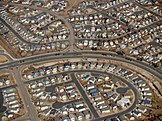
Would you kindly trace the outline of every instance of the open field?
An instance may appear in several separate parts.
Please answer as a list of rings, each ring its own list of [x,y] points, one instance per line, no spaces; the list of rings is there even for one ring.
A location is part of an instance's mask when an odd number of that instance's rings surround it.
[[[7,58],[5,56],[1,55],[0,56],[0,64],[3,63],[7,62]]]

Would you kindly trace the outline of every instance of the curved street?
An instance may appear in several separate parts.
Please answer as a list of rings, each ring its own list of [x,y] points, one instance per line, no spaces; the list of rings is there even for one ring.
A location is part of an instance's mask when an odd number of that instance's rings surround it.
[[[38,51],[42,49],[43,51],[34,55],[35,50],[30,52],[28,51],[28,47],[24,47],[25,45],[34,45],[32,46],[42,45],[37,41],[33,42],[25,39],[25,35],[18,32],[12,24],[6,20],[7,14],[3,16],[0,15],[0,33],[0,38],[4,38],[0,41],[5,41],[4,45],[9,46],[10,51],[16,50],[14,54],[4,49],[0,45],[0,55],[5,56],[8,61],[4,63],[0,64],[0,88],[5,96],[1,96],[6,100],[10,100],[10,95],[13,96],[16,91],[10,94],[6,91],[17,90],[17,94],[21,101],[19,101],[25,112],[14,121],[23,121],[27,120],[32,121],[42,121],[42,116],[46,120],[50,117],[51,120],[57,120],[62,121],[68,117],[70,121],[77,118],[71,112],[63,115],[62,107],[69,105],[69,109],[73,110],[71,106],[79,102],[81,106],[75,111],[75,115],[82,115],[86,121],[84,111],[78,111],[86,105],[88,111],[92,113],[91,121],[103,121],[112,120],[112,118],[120,119],[120,116],[130,113],[131,116],[138,109],[142,102],[147,103],[151,102],[151,107],[156,99],[152,100],[154,92],[156,96],[162,95],[162,91],[160,90],[162,82],[162,67],[155,67],[152,58],[156,55],[159,63],[161,64],[161,49],[162,45],[160,39],[161,35],[159,34],[161,30],[162,15],[158,11],[159,7],[146,6],[139,2],[141,0],[109,1],[106,5],[106,1],[95,1],[94,3],[91,1],[75,0],[69,8],[63,7],[63,10],[58,12],[54,10],[61,5],[65,6],[67,3],[63,0],[59,1],[57,5],[49,7],[52,2],[48,6],[38,5],[28,4],[19,2],[2,0],[0,3],[0,14],[6,13],[10,13],[9,9],[13,10],[28,9],[36,10],[39,13],[28,18],[30,19],[42,17],[42,19],[30,28],[34,30],[34,27],[38,27],[39,22],[43,22],[43,16],[45,12],[52,16],[52,19],[48,16],[47,24],[41,28],[45,30],[57,20],[60,20],[67,28],[59,27],[65,30],[59,32],[64,34],[60,34],[62,37],[68,30],[69,34],[65,40],[59,40],[57,34],[54,41],[53,35],[49,40],[49,41],[43,38],[46,43],[41,46]],[[128,86],[132,90],[134,99],[129,107],[117,112],[101,116],[98,109],[94,105],[91,99],[92,95],[88,93],[86,89],[74,74],[79,73],[93,73],[101,75],[113,76]],[[95,59],[94,63],[103,62],[112,66],[113,69],[113,64],[117,66],[118,72],[124,69],[131,72],[128,77],[123,74],[109,71],[109,67],[104,67],[100,70],[96,68],[91,69],[79,68],[76,69],[72,68],[72,62],[77,63],[76,65],[83,60],[87,62]],[[47,100],[55,98],[58,99],[65,98],[66,94],[69,99],[63,106],[62,102],[57,106],[58,110],[52,109],[50,101],[46,103]],[[63,42],[68,40],[69,44],[66,50],[56,49],[54,45],[49,49],[46,44]],[[59,92],[50,94],[45,91],[41,92],[44,89],[50,85],[56,87]],[[75,91],[80,93],[81,98],[75,99],[76,95],[71,100],[69,95],[74,93]],[[98,85],[94,82],[89,82],[93,80],[93,79],[87,77],[86,83],[94,86]],[[55,72],[51,71],[54,65],[50,65],[52,63],[58,63]],[[13,41],[8,41],[7,34],[13,35]],[[20,54],[20,58],[15,58],[13,57],[16,52]],[[66,62],[70,62],[69,69],[66,70]],[[29,17],[26,15],[16,15],[16,17]],[[148,111],[147,115],[151,116],[151,110],[146,110]],[[51,114],[52,110],[60,115]],[[23,50],[27,57],[22,57]],[[51,48],[55,48],[57,51],[50,51]],[[7,81],[14,81],[10,84],[7,84]],[[131,74],[133,75],[132,79],[128,78]],[[54,104],[59,100],[52,100]],[[151,109],[148,105],[144,109]],[[153,55],[148,59],[148,54]],[[121,47],[123,45],[127,53]],[[64,82],[58,82],[60,78]],[[69,84],[75,84],[74,88]],[[136,56],[141,52],[143,55]],[[85,104],[85,105],[80,103],[82,100]],[[5,76],[8,72],[10,76]],[[147,53],[143,52],[144,48]],[[62,67],[62,71],[58,70]],[[12,101],[9,107],[12,106]],[[69,75],[70,80],[67,79]],[[51,67],[46,66],[49,64]],[[50,115],[55,117],[51,118]],[[108,84],[107,88],[110,88]],[[6,105],[9,105],[7,101]],[[143,61],[138,60],[139,58]],[[70,94],[67,93],[69,90]],[[39,82],[40,88],[38,85]]]

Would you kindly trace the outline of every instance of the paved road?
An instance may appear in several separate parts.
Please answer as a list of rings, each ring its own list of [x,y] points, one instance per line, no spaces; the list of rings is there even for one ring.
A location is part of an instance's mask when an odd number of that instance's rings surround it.
[[[29,118],[28,114],[26,112],[26,114],[14,120],[17,121],[31,121]]]
[[[105,16],[120,24],[125,27],[126,27],[126,24],[112,17],[103,11],[101,11],[97,9],[90,5],[91,6],[87,6],[87,8],[90,8],[94,10],[99,13],[100,13]]]
[[[18,39],[25,43],[30,44],[37,45],[37,43],[32,43],[26,40],[18,34],[18,32],[14,30],[11,26],[12,25],[10,25],[4,20],[0,17],[0,21],[14,34]]]
[[[127,60],[120,56],[115,54],[105,53],[108,56],[102,56],[100,55],[104,52],[78,52],[74,53],[68,53],[66,54],[60,53],[61,56],[55,56],[55,54],[39,55],[41,56],[31,57],[27,58],[18,60],[12,60],[9,63],[0,65],[0,69],[8,68],[10,67],[14,67],[13,70],[14,75],[16,79],[17,86],[19,87],[19,91],[22,96],[23,100],[27,110],[29,112],[28,114],[31,121],[38,121],[37,114],[35,108],[32,103],[26,88],[25,87],[24,82],[22,82],[18,69],[16,69],[16,66],[21,66],[23,65],[35,63],[45,61],[56,59],[73,58],[84,58],[82,57],[99,58],[112,60],[116,60],[132,64],[142,68],[150,72],[154,75],[158,77],[160,79],[162,79],[162,72],[151,66],[150,66],[147,64],[134,60],[131,61]],[[16,4],[12,3],[9,3],[10,5],[14,5],[20,7],[27,7],[37,9],[46,12],[51,13],[49,14],[53,15],[62,20],[69,29],[70,33],[70,52],[73,52],[74,48],[75,39],[74,38],[74,31],[72,25],[68,22],[69,21],[62,16],[61,16],[47,9],[42,8],[40,7]],[[96,118],[95,121],[102,120],[107,119],[105,118],[115,117],[122,114],[126,113],[132,110],[136,104],[137,102],[137,100],[136,99],[132,106],[132,107],[126,110],[121,113],[117,113],[112,115],[100,118],[99,118],[97,113],[94,109],[94,108],[88,98],[81,86],[79,82],[78,82],[73,74],[72,76],[73,78],[74,83],[76,84],[81,93],[83,97],[86,101],[90,109]],[[35,44],[25,40],[9,25],[2,19],[0,17],[0,19],[16,36],[21,40],[26,43],[31,44]],[[101,12],[105,15],[106,14],[109,18],[114,20],[114,21],[119,23],[123,25],[125,25],[125,24],[109,16],[104,12],[95,9],[96,11]],[[133,90],[135,93],[136,94],[135,97],[137,97],[137,89],[136,91],[132,84],[128,84]],[[157,24],[157,22],[156,22],[142,28],[143,29],[144,29],[153,25]],[[111,58],[109,55],[109,54],[113,56]],[[119,78],[124,81],[120,76]],[[98,71],[94,71],[92,72],[96,72]],[[3,2],[3,3],[8,4],[4,2]],[[136,30],[134,31],[139,31],[137,30]],[[88,54],[90,54],[89,55],[85,55]],[[90,55],[91,53],[91,56],[88,56]]]
[[[145,7],[139,3],[135,1],[134,3],[138,6],[147,11],[148,11],[153,14],[161,18],[162,18],[162,15],[158,14],[155,12],[154,12],[151,10]]]
[[[129,88],[132,89],[133,93],[134,92],[135,99],[132,105],[127,109],[120,112],[117,112],[117,113],[102,117],[95,118],[93,121],[99,121],[115,117],[125,114],[130,112],[135,108],[138,103],[138,100],[139,94],[137,90],[130,82],[119,76],[115,75],[116,77],[128,85]],[[112,75],[114,75],[106,72],[105,72],[93,70],[87,70],[89,71],[84,70],[80,70],[78,71],[74,71],[77,72],[90,72],[102,74],[109,75],[107,74]],[[79,91],[82,91],[83,90],[82,87],[79,87]],[[74,77],[75,78],[73,73],[72,75],[72,79]],[[77,80],[76,83],[79,83],[80,84]],[[84,96],[83,94],[82,96]]]
[[[81,85],[76,78],[74,72],[72,75],[71,73],[72,80],[76,85],[79,91],[84,99],[90,110],[95,118],[99,118],[99,116],[94,107],[93,106],[93,105],[87,95],[85,91],[82,87]]]
[[[31,6],[19,4],[10,3],[4,2],[0,2],[0,4],[4,4],[13,5],[19,7],[26,7],[34,9],[36,9],[46,12],[50,13],[50,14],[55,16],[59,18],[60,19],[65,22],[65,25],[69,28],[70,32],[70,52],[73,52],[74,48],[75,39],[74,36],[74,31],[72,26],[68,21],[68,20],[56,13],[52,11],[41,7]],[[157,22],[155,22],[149,25],[142,28],[140,28],[140,29],[144,29],[153,25],[155,25],[159,22],[161,22],[159,21]],[[125,26],[125,24],[124,24],[118,20],[114,19],[113,17],[109,16],[110,17],[115,21]],[[97,9],[92,7],[92,9],[95,9],[97,11],[102,12],[102,14],[106,14],[107,15],[105,12],[101,11],[100,11]],[[120,4],[123,4],[121,3],[114,5],[109,8],[111,8],[115,7]],[[132,33],[138,31],[139,29],[135,30],[131,31],[131,32]],[[134,0],[129,0],[132,2],[134,2]],[[123,36],[126,36],[124,35],[120,36],[119,38]],[[129,33],[128,33],[125,35],[130,34],[130,33]],[[32,44],[31,42],[28,43]],[[142,7],[144,6],[139,6]],[[138,4],[137,2],[136,4]],[[37,44],[36,42],[35,44]]]
[[[139,92],[137,90],[130,82],[119,76],[109,73],[98,70],[69,70],[71,71],[60,72],[59,74],[70,73],[71,73],[72,80],[76,85],[83,98],[87,104],[88,106],[95,118],[93,121],[98,121],[103,120],[108,118],[112,118],[117,116],[122,115],[131,111],[135,108],[138,103]],[[74,73],[76,73],[77,72],[88,72],[100,74],[103,75],[101,74],[107,75],[114,76],[128,85],[129,88],[132,89],[133,93],[134,92],[135,99],[132,105],[127,109],[117,113],[102,117],[99,117],[96,111],[92,105],[91,102],[85,93],[86,93],[82,87],[81,85],[76,78]],[[34,79],[34,81],[39,80],[40,80],[39,77],[38,79]],[[53,74],[53,75],[57,75],[57,74]]]
[[[123,78],[119,76],[116,76],[115,74],[116,77],[128,85],[129,88],[132,89],[133,93],[134,92],[135,99],[132,105],[127,109],[123,111],[117,113],[102,117],[95,118],[93,121],[100,121],[106,119],[115,117],[128,113],[134,109],[138,103],[138,100],[139,94],[136,88],[129,82]],[[89,71],[83,70],[79,71],[75,71],[78,72],[91,72],[101,74],[109,75],[113,75],[114,74],[112,74],[105,72],[93,70],[87,70]]]
[[[34,19],[38,17],[42,16],[46,14],[45,12],[42,12],[40,13],[30,17],[27,18],[31,19]]]
[[[8,88],[15,87],[18,85],[16,84],[12,84],[8,86],[4,86],[0,87],[0,90],[3,90]]]
[[[129,88],[132,89],[133,93],[134,91],[134,95],[135,99],[132,105],[128,108],[127,109],[120,112],[119,112],[106,116],[94,119],[93,121],[100,121],[111,118],[119,116],[130,112],[135,108],[138,103],[138,100],[139,94],[137,90],[130,82],[119,76],[115,75],[116,77],[128,85]],[[104,72],[99,72],[98,70],[98,73],[103,74],[108,74],[107,72],[102,73]],[[110,75],[114,75],[112,74],[110,74]],[[96,72],[95,70],[94,72]]]
[[[156,76],[157,78],[162,79],[162,72],[161,70],[154,67],[143,62],[136,60],[131,60],[131,61],[126,58],[120,55],[113,54],[108,52],[98,52],[92,51],[94,52],[90,52],[86,51],[88,52],[83,52],[67,53],[60,53],[60,55],[52,54],[42,55],[19,60],[10,62],[8,63],[2,64],[0,65],[0,69],[3,69],[12,67],[25,65],[30,64],[46,61],[61,59],[76,58],[81,58],[85,57],[90,58],[99,58],[103,59],[116,60],[120,62],[121,61],[127,63],[132,64],[143,69],[144,69],[149,72]],[[107,56],[102,56],[102,54],[106,55]]]
[[[0,48],[0,55],[1,55],[5,56],[8,60],[9,61],[13,61],[14,60],[10,55]]]
[[[18,87],[19,92],[21,96],[26,109],[27,113],[28,114],[31,121],[39,121],[36,109],[31,100],[29,96],[29,94],[26,87],[24,83],[21,79],[20,73],[18,69],[17,68],[13,68],[13,71],[14,77],[16,81],[16,83]]]
[[[52,11],[41,7],[34,6],[30,5],[32,6],[27,5],[19,4],[12,3],[0,2],[0,4],[6,4],[15,6],[20,7],[24,7],[22,8],[26,7],[39,10],[45,12],[46,12],[52,15],[57,17],[59,19],[63,21],[68,28],[70,32],[70,41],[69,39],[70,43],[70,50],[68,51],[73,52],[74,48],[75,39],[74,36],[74,31],[72,26],[68,21],[68,19],[66,19],[62,16]],[[15,35],[19,38],[21,38],[19,39],[26,43],[31,44],[39,44],[37,43],[32,43],[23,39],[22,37],[15,32],[16,31],[11,28],[11,31],[13,31]],[[1,21],[8,27],[11,27],[8,25],[6,25],[4,20]]]

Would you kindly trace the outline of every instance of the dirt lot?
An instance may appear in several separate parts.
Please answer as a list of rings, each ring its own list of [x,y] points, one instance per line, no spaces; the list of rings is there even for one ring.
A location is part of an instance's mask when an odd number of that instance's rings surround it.
[[[70,9],[74,6],[78,4],[80,2],[85,1],[83,0],[66,0],[69,2],[69,6],[68,9]]]
[[[3,63],[7,62],[7,58],[5,56],[1,55],[0,56],[0,64]]]
[[[65,10],[65,11],[61,13],[62,15],[67,16],[67,11],[71,9],[79,3],[85,0],[67,0],[69,5]]]

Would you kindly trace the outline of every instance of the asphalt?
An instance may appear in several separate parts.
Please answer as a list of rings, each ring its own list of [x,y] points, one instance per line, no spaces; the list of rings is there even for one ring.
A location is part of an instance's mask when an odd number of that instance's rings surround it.
[[[15,36],[23,42],[29,44],[33,44],[34,45],[38,43],[32,43],[26,40],[17,33],[17,31],[16,31],[4,20],[0,17],[0,21],[13,33],[14,33]]]
[[[90,58],[98,58],[112,60],[116,60],[120,62],[123,62],[131,64],[141,68],[144,69],[149,72],[153,75],[162,80],[162,71],[159,69],[145,63],[137,60],[132,59],[128,57],[125,57],[120,55],[114,54],[107,52],[97,52],[93,51],[95,52],[81,52],[65,53],[66,54],[60,53],[60,55],[51,54],[36,56],[37,57],[32,57],[24,59],[14,61],[3,64],[0,65],[0,69],[10,68],[12,67],[25,65],[30,64],[41,62],[52,60],[62,59],[75,58],[85,58],[83,57]],[[105,55],[107,56],[104,56]]]
[[[116,77],[128,85],[129,88],[132,89],[133,93],[134,91],[134,97],[135,99],[132,105],[128,108],[120,112],[115,113],[113,114],[98,118],[97,118],[92,121],[99,121],[112,118],[122,115],[123,115],[130,112],[135,108],[138,103],[138,98],[139,94],[137,90],[130,82],[119,76],[115,75]],[[102,74],[104,74],[102,73],[104,72],[97,72]],[[104,73],[105,74],[109,74],[105,72]]]
[[[3,90],[8,88],[15,87],[18,85],[16,84],[10,84],[12,85],[0,87],[0,90]]]
[[[135,1],[134,3],[138,6],[147,11],[148,11],[153,14],[161,18],[162,18],[162,15],[158,14],[155,12],[154,12],[151,10],[145,7],[139,3]]]
[[[63,21],[68,28],[70,32],[70,42],[69,40],[70,44],[70,48],[69,51],[72,52],[74,51],[74,42],[75,44],[74,31],[72,25],[68,22],[68,18],[67,20],[64,16],[59,15],[56,13],[52,11],[41,7],[34,6],[30,5],[32,6],[27,5],[19,4],[12,3],[0,2],[0,4],[4,4],[13,5],[19,7],[24,7],[22,8],[26,7],[30,8],[35,9],[46,12],[54,16]],[[39,44],[37,43],[32,43],[23,39],[20,35],[18,35],[16,31],[13,30],[13,28],[10,28],[18,38],[21,38],[19,39],[26,43],[31,44]],[[8,25],[6,25],[4,20],[2,18],[2,22],[8,27],[11,27]]]
[[[78,80],[76,78],[74,73],[72,74],[71,75],[73,83],[74,82],[82,96],[84,100],[88,106],[90,110],[95,118],[99,118],[99,116],[94,107],[93,106],[93,105],[87,95],[85,91],[82,87]]]
[[[105,16],[120,24],[121,25],[126,27],[126,24],[110,16],[106,13],[103,11],[101,11],[97,9],[92,6],[88,6],[88,8],[90,8],[94,10],[99,13],[100,13]]]
[[[16,83],[19,88],[18,87],[20,94],[21,95],[27,111],[27,116],[28,114],[31,121],[37,121],[39,120],[37,114],[37,112],[30,98],[24,82],[21,79],[20,73],[18,68],[17,67],[35,63],[43,62],[51,60],[63,59],[74,58],[97,58],[101,59],[118,60],[116,61],[132,64],[146,70],[147,71],[151,73],[155,76],[162,80],[162,71],[159,69],[155,68],[152,66],[142,62],[135,60],[129,59],[129,57],[125,57],[107,52],[73,52],[74,50],[74,45],[75,41],[74,36],[74,31],[72,26],[68,21],[67,19],[62,16],[59,15],[54,12],[44,8],[33,6],[24,5],[16,4],[12,3],[0,2],[0,5],[5,4],[13,5],[19,7],[26,7],[40,10],[46,12],[50,13],[52,15],[56,16],[57,18],[62,20],[68,28],[70,32],[70,53],[60,53],[59,55],[53,54],[46,54],[33,57],[23,58],[25,59],[14,60],[11,58],[9,58],[7,54],[2,53],[0,53],[5,55],[5,56],[11,61],[0,65],[0,70],[2,69],[13,68],[14,77],[16,78]],[[137,95],[138,97],[137,91],[133,85],[127,81],[126,82],[123,78],[119,77],[118,78],[122,80],[132,89],[135,94],[135,99],[136,99],[131,107],[121,112],[116,113],[111,115],[99,118],[98,114],[97,113],[91,103],[84,90],[80,84],[76,79],[74,74],[72,74],[72,77],[73,81],[76,85],[91,111],[96,119],[93,121],[98,121],[118,116],[118,115],[122,115],[131,111],[135,107],[138,102],[137,99]],[[1,18],[0,17],[0,21],[2,21],[19,39],[25,43],[30,44],[38,44],[36,43],[32,43],[24,39],[9,25]],[[104,12],[94,8],[91,8],[104,15],[105,15],[116,22],[121,24],[121,25],[125,26],[125,24],[109,16]],[[137,30],[132,31],[131,33],[138,31],[138,30],[148,28],[161,22],[161,20],[160,20]],[[94,71],[91,70],[90,72],[100,73],[104,72]],[[143,6],[138,5],[143,9],[147,10],[147,8],[143,8]],[[83,72],[86,70],[78,70]],[[148,10],[150,12],[155,14],[155,13]],[[33,81],[37,80],[38,79],[34,79]],[[102,53],[103,54],[105,55],[103,57]],[[162,16],[157,15],[160,17]]]
[[[71,83],[72,83],[72,81],[69,81],[65,82],[57,83],[51,86],[47,86],[45,89],[46,92],[54,92],[56,87],[64,85]],[[47,77],[51,77],[55,75],[57,75],[59,74],[55,74],[53,75],[52,75],[48,76],[50,75],[42,77],[38,79],[37,78],[32,80],[25,81],[25,83],[27,83],[35,81],[41,80]],[[62,72],[62,74],[63,74],[63,73]]]
[[[10,62],[14,60],[10,55],[3,50],[2,51],[0,47],[0,55],[6,56],[5,57],[9,60],[7,61],[11,61]]]
[[[3,95],[1,90],[0,92],[0,112],[4,112],[2,111],[1,110],[1,109],[3,105],[4,100]]]
[[[20,73],[18,69],[17,68],[13,68],[13,71],[14,77],[16,81],[16,83],[18,87],[19,92],[21,96],[27,112],[26,112],[28,115],[30,120],[33,121],[39,121],[36,109],[31,100],[29,96],[29,94],[26,87],[24,83],[21,79]]]
[[[52,104],[52,107],[55,109],[59,109],[66,105],[74,103],[80,101],[84,100],[82,99],[77,99],[75,100],[74,100],[66,102],[56,102]]]
[[[138,103],[139,92],[138,91],[130,82],[119,76],[109,73],[97,70],[70,70],[72,71],[67,71],[59,73],[59,74],[70,73],[71,73],[72,81],[73,82],[75,83],[84,100],[87,104],[90,110],[95,118],[93,121],[98,121],[111,118],[119,116],[130,112],[135,108]],[[102,74],[114,76],[125,83],[126,83],[129,88],[133,90],[132,91],[134,92],[134,97],[135,99],[132,105],[128,108],[127,109],[120,112],[115,113],[107,116],[101,117],[100,118],[98,114],[92,105],[92,102],[91,104],[90,100],[85,91],[81,85],[76,78],[75,75],[76,72],[89,72],[93,73]],[[40,80],[39,78],[35,80]],[[56,75],[55,73],[54,75]]]

